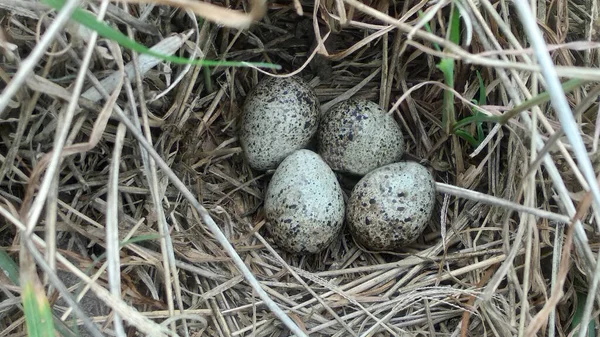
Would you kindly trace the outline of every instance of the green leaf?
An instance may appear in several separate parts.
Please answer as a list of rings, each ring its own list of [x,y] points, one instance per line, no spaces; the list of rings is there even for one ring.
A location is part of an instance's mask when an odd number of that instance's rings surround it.
[[[72,19],[84,26],[96,32],[100,35],[116,42],[122,46],[133,50],[139,53],[153,56],[157,58],[177,64],[188,64],[206,66],[227,66],[238,67],[253,66],[261,68],[281,69],[281,66],[268,63],[257,63],[233,61],[218,61],[198,59],[191,59],[174,56],[164,55],[151,50],[147,47],[136,42],[103,22],[98,21],[96,17],[90,13],[80,8],[76,8],[72,15]],[[64,6],[65,0],[41,0],[45,3],[58,10]]]
[[[496,122],[494,123],[500,122],[500,117],[494,116],[488,116],[484,114],[480,113],[479,114],[472,116],[464,118],[454,124],[453,130],[455,131],[465,126],[474,122],[478,123],[487,122]]]
[[[479,71],[475,71],[478,78],[479,84],[479,105],[485,105],[486,103],[486,92],[484,82],[481,75]],[[482,141],[485,137],[483,129],[483,125],[482,121],[477,123],[477,127],[478,141]],[[483,115],[482,113],[477,110],[475,110],[475,116]]]
[[[549,92],[545,91],[541,93],[524,102],[503,114],[500,119],[500,123],[504,124],[508,122],[508,120],[514,117],[520,113],[533,107],[550,101],[550,97]],[[587,84],[591,81],[574,78],[567,81],[562,84],[562,87],[565,93],[567,93]]]
[[[10,279],[13,284],[18,286],[20,284],[19,279],[19,273],[17,264],[14,261],[8,254],[6,251],[0,249],[0,268],[5,275]]]
[[[41,285],[36,283],[37,280],[27,280],[23,286],[22,291],[22,298],[26,321],[28,336],[33,337],[54,337],[55,335],[54,330],[53,317],[47,297],[41,289]]]
[[[455,130],[455,134],[460,137],[467,141],[471,146],[475,148],[479,146],[481,142],[475,138],[467,132],[461,129],[459,130]]]
[[[579,331],[579,327],[581,323],[581,318],[582,318],[586,300],[587,295],[580,292],[577,292],[577,303],[578,303],[575,314],[574,314],[571,325],[571,331],[575,330]],[[596,337],[595,328],[595,323],[592,318],[588,326],[588,330],[587,337]]]
[[[449,28],[450,30],[449,35],[450,33],[449,40],[453,43],[459,45],[460,43],[460,14],[458,8],[455,6],[453,6],[453,12],[452,10],[450,21],[451,23]]]
[[[442,124],[447,135],[451,133],[456,120],[454,106],[454,95],[452,91],[446,90],[444,93],[443,107]],[[437,68],[443,72],[445,84],[451,88],[454,88],[454,60],[451,58],[444,58],[438,63]],[[455,6],[451,14],[449,32],[448,32],[450,41],[458,45],[460,41],[460,15],[458,10]]]
[[[443,105],[442,124],[446,133],[450,134],[452,130],[452,127],[455,123],[454,100],[454,96],[453,92],[449,90],[445,90],[444,94]],[[450,58],[444,58],[438,63],[437,68],[441,70],[444,76],[445,81],[447,86],[454,88],[454,60]]]
[[[424,25],[424,29],[425,28],[427,32],[432,33],[432,30],[429,23],[427,21]],[[433,44],[434,48],[438,51],[441,51],[440,45],[434,42]],[[418,14],[421,19],[424,15],[424,12],[421,10],[419,10]]]

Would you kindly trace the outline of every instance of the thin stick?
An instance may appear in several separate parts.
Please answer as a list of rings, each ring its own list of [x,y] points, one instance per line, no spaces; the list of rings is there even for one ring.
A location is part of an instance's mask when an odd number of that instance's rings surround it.
[[[563,223],[569,223],[571,219],[567,216],[539,209],[529,207],[504,199],[478,192],[443,183],[436,182],[436,190],[440,193],[445,193],[491,205],[503,207],[516,211],[521,212]]]
[[[121,283],[118,226],[118,195],[119,165],[121,162],[121,155],[126,129],[124,125],[121,123],[118,125],[109,176],[107,199],[106,218],[106,235],[107,265],[109,280],[109,290],[113,296],[120,297],[122,292]],[[115,334],[119,337],[126,336],[120,315],[115,312],[113,316],[113,326],[115,330]]]

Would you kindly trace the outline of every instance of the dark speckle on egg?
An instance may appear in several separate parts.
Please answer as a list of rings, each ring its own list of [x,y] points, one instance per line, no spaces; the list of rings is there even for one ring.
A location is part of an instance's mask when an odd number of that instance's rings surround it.
[[[275,172],[267,189],[264,207],[267,221],[265,226],[279,247],[291,253],[316,253],[327,247],[340,233],[344,218],[344,203],[342,191],[334,173],[317,154],[308,150],[298,150],[289,155],[279,166]]]
[[[351,99],[335,105],[322,115],[320,119],[318,133],[318,152],[323,158],[334,170],[359,175],[363,175],[378,167],[399,161],[404,152],[404,139],[400,128],[392,116],[388,114],[373,102],[363,100]]]
[[[432,214],[435,198],[434,181],[429,171],[420,164],[413,162],[401,162],[388,165],[374,170],[365,176],[361,180],[355,187],[348,200],[346,211],[346,220],[351,234],[359,244],[368,249],[379,251],[393,251],[413,242],[422,234]]]
[[[240,125],[240,143],[248,162],[253,169],[262,170],[275,169],[279,163],[291,153],[308,145],[315,134],[318,126],[319,103],[316,95],[312,89],[300,79],[295,77],[281,78],[266,77],[250,92],[246,98]]]

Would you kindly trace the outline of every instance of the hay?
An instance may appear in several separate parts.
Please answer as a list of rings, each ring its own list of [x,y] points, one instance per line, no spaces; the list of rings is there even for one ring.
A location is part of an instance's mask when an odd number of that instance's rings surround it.
[[[174,47],[161,51],[182,56],[199,55],[208,59],[275,63],[283,66],[278,75],[296,72],[314,87],[324,109],[341,100],[356,96],[371,100],[394,113],[408,140],[405,159],[418,161],[430,168],[439,184],[435,212],[422,238],[399,253],[375,253],[360,249],[346,232],[325,251],[311,256],[293,256],[278,249],[265,232],[261,198],[270,176],[252,171],[244,162],[235,131],[245,96],[266,70],[251,68],[185,66],[161,62],[153,68],[107,39],[94,39],[90,32],[66,20],[69,16],[37,2],[0,0],[3,15],[0,43],[3,52],[0,74],[4,88],[0,100],[0,211],[4,220],[0,228],[0,245],[20,266],[21,280],[32,279],[49,298],[61,334],[89,335],[287,336],[292,325],[312,336],[457,336],[568,335],[580,309],[598,324],[597,272],[598,227],[580,154],[560,128],[564,125],[547,99],[521,112],[504,124],[483,122],[485,137],[478,148],[444,130],[442,116],[445,81],[436,65],[444,55],[456,59],[454,94],[457,120],[471,116],[479,93],[478,70],[485,86],[487,103],[478,109],[492,116],[501,115],[545,90],[545,83],[516,8],[506,1],[355,1],[290,1],[270,3],[263,19],[242,31],[207,23],[198,25],[191,13],[181,9],[143,4],[88,5],[89,10],[106,17],[107,22],[149,47],[169,38]],[[599,67],[598,3],[586,0],[538,2],[534,11],[559,76],[587,80],[566,95],[591,162],[597,169]],[[22,335],[26,332],[19,287],[0,274],[0,336]],[[449,14],[454,3],[462,13],[462,46],[446,40]],[[214,4],[260,14],[262,3],[222,1]],[[356,181],[340,176],[346,194]],[[264,295],[252,287],[251,276],[260,282]],[[225,237],[237,254],[231,255],[222,242]],[[76,100],[69,99],[73,92],[89,91]],[[478,132],[472,123],[464,128],[470,135]],[[69,298],[82,299],[79,306],[69,305]],[[253,275],[240,273],[242,262]]]

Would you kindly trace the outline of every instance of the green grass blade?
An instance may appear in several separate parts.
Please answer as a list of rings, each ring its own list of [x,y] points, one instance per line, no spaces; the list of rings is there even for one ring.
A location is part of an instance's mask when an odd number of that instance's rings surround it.
[[[459,7],[454,6],[451,16],[450,20],[451,24],[449,28],[450,30],[450,34],[449,38],[451,42],[457,45],[460,45],[460,14],[458,8]]]
[[[163,60],[178,64],[188,64],[206,66],[220,66],[243,67],[252,66],[262,68],[281,69],[281,66],[273,64],[258,62],[254,63],[250,62],[230,61],[218,61],[198,59],[191,59],[174,56],[164,55],[151,50],[147,47],[136,42],[103,22],[98,21],[95,16],[82,9],[78,8],[72,13],[72,19],[84,26],[96,32],[100,35],[116,42],[122,46],[130,49],[142,54],[150,55]],[[41,0],[45,3],[58,10],[64,6],[65,0]]]
[[[432,30],[429,23],[428,22],[424,24],[424,27],[428,33],[432,33]],[[438,51],[441,51],[440,45],[434,42],[433,44],[434,48]],[[419,10],[418,14],[421,19],[424,15],[424,12],[421,10]]]
[[[577,306],[576,311],[573,317],[571,325],[571,329],[572,331],[576,329],[579,330],[579,328],[583,314],[584,309],[587,295],[579,292],[578,291],[577,296],[578,300],[577,301],[578,305]],[[596,337],[595,328],[595,324],[594,320],[589,321],[587,337]]]
[[[447,90],[444,92],[443,105],[442,124],[446,133],[450,134],[452,130],[451,128],[455,123],[454,100],[454,96],[453,91]],[[444,76],[445,82],[447,86],[453,88],[454,86],[454,60],[448,58],[444,58],[438,63],[437,68],[441,70]]]
[[[17,264],[14,261],[8,254],[5,250],[0,249],[0,268],[4,273],[11,281],[15,285],[20,285],[19,278],[19,273]]]
[[[546,91],[541,93],[522,103],[516,107],[510,110],[502,115],[500,121],[503,124],[507,123],[509,120],[519,114],[519,113],[529,109],[537,105],[546,103],[550,101],[550,94]],[[567,81],[562,84],[562,87],[565,93],[570,92],[590,82],[590,81],[575,78]]]
[[[548,92],[542,92],[501,115],[502,116],[487,116],[480,112],[479,112],[474,116],[465,118],[455,123],[453,129],[457,130],[473,122],[492,122],[505,124],[512,118],[516,116],[521,112],[528,110],[535,106],[549,102],[550,98]],[[565,93],[571,92],[590,82],[590,81],[578,79],[572,79],[563,83],[562,87]],[[484,105],[484,103],[479,105]]]
[[[453,127],[456,121],[454,106],[454,96],[453,92],[446,90],[444,94],[443,111],[442,124],[446,133],[451,134],[453,130]],[[454,88],[454,60],[451,58],[444,58],[438,63],[437,68],[443,72],[445,84],[451,88]],[[460,15],[458,10],[455,6],[451,14],[448,38],[455,44],[460,44]]]
[[[479,71],[475,71],[478,79],[479,85],[479,106],[485,105],[487,100],[486,95],[486,91],[483,79]],[[481,122],[477,122],[477,132],[479,141],[483,140],[485,136],[483,129],[483,123]],[[475,110],[475,116],[483,115],[482,113],[477,110]]]
[[[41,285],[36,283],[37,280],[28,279],[24,284],[22,290],[22,298],[26,321],[28,336],[33,337],[51,337],[55,336],[54,330],[53,317],[48,300],[45,294],[41,289]]]
[[[454,124],[453,131],[455,131],[469,124],[473,123],[492,122],[496,123],[500,122],[500,117],[496,116],[488,116],[481,113],[480,114],[464,118]]]
[[[20,285],[19,276],[18,266],[14,261],[5,251],[0,249],[0,268],[9,278],[14,285]],[[64,324],[58,317],[52,316],[53,321],[57,330],[58,330],[61,335],[68,337],[76,337]]]
[[[479,146],[480,145],[480,141],[476,139],[470,134],[467,132],[463,130],[455,130],[455,134],[460,137],[467,141],[471,146],[475,148]]]

